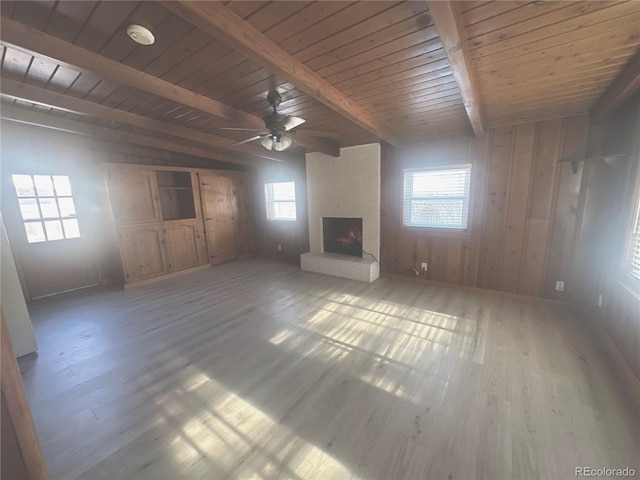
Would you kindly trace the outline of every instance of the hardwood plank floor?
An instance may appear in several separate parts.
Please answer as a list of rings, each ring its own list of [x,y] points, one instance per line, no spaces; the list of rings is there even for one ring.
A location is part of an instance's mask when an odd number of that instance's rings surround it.
[[[640,452],[638,399],[629,399],[617,381],[613,365],[589,323],[570,307],[515,300],[383,277],[371,285],[302,271],[289,265],[251,258],[126,291],[95,289],[43,300],[30,306],[40,353],[20,359],[25,385],[52,479],[272,479],[575,478],[575,467],[614,468],[631,467],[640,472]]]

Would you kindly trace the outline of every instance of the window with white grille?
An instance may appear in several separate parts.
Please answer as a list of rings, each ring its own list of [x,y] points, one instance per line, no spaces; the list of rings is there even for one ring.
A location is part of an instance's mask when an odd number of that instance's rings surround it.
[[[635,214],[635,219],[631,236],[629,248],[629,255],[630,273],[636,278],[640,280],[640,197],[637,202],[638,203]]]
[[[466,164],[452,167],[428,169],[413,169],[404,171],[404,225],[411,227],[423,227],[453,229],[463,230],[467,228],[468,222],[471,165]]]
[[[15,189],[28,243],[34,243],[75,238],[81,237],[70,183],[68,176],[58,175],[17,175],[12,175],[12,181]]]
[[[296,221],[295,183],[292,181],[288,182],[266,183],[265,188],[267,219],[273,220]]]

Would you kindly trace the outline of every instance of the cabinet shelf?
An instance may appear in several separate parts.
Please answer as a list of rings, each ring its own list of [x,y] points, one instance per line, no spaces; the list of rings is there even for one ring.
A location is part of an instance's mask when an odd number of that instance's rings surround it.
[[[157,171],[156,173],[160,202],[160,207],[162,218],[165,221],[196,218],[191,173],[179,171]]]

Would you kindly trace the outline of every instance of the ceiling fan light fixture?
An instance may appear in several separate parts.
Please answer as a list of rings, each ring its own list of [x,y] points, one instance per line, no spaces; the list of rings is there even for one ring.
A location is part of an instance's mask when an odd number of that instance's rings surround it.
[[[261,139],[261,143],[266,150],[275,151],[283,151],[290,147],[292,143],[292,139],[290,137],[283,134],[279,135],[272,134]]]
[[[147,46],[152,45],[155,41],[155,37],[151,31],[145,27],[136,24],[132,24],[127,27],[127,35],[134,41],[139,44]]]

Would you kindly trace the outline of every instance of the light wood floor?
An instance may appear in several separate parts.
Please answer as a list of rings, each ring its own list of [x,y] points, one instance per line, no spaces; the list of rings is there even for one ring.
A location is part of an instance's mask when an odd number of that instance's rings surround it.
[[[31,307],[40,354],[22,359],[20,365],[52,479],[174,479],[183,478],[320,479],[365,478],[403,479],[532,478],[574,478],[576,467],[633,467],[640,473],[638,404],[624,395],[607,354],[583,317],[566,307],[473,294],[388,278],[367,284],[304,272],[292,266],[261,260],[244,260],[128,291],[93,290],[42,301]]]

